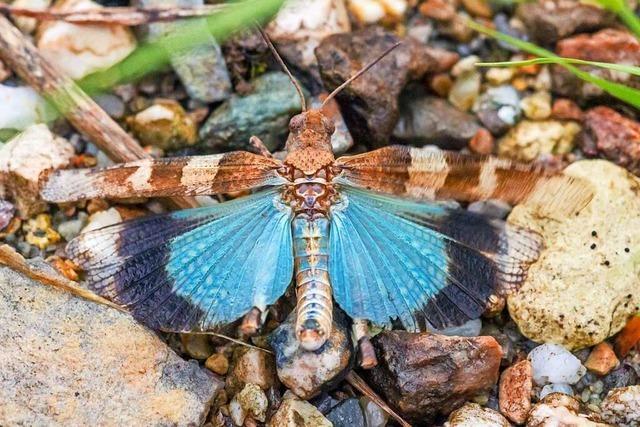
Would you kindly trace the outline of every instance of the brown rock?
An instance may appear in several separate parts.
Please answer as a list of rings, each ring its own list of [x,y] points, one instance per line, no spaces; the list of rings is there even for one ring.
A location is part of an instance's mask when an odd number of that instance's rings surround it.
[[[307,402],[296,399],[293,395],[285,396],[284,400],[278,410],[267,424],[270,427],[331,427],[333,424],[323,416],[321,412],[312,405]]]
[[[408,38],[404,43],[361,77],[345,88],[337,98],[345,120],[355,140],[365,141],[373,147],[379,147],[389,144],[389,138],[398,119],[398,96],[408,81],[421,78],[428,72],[442,72],[456,62],[458,54],[426,47]],[[377,27],[370,27],[365,29],[349,33],[331,35],[323,40],[316,50],[321,77],[327,90],[332,90],[358,71],[367,63],[377,58],[388,48],[400,41],[398,37]]]
[[[589,156],[607,159],[627,169],[636,175],[640,175],[640,123],[621,115],[609,107],[600,106],[589,110],[585,113],[582,132],[578,135],[578,143],[584,153]]]
[[[626,31],[613,29],[606,29],[593,34],[582,34],[562,40],[557,44],[556,53],[561,56],[593,61],[597,61],[630,65],[640,66],[640,41],[633,35]],[[584,81],[562,67],[553,65],[552,70],[552,88],[556,93],[573,99],[586,100],[606,95],[600,88]],[[585,70],[597,76],[633,87],[640,87],[640,77],[595,67],[580,66]]]
[[[560,98],[555,100],[552,106],[552,112],[551,114],[552,118],[560,120],[572,120],[580,122],[583,118],[583,113],[579,106],[576,103],[569,99],[564,98]]]
[[[602,376],[619,366],[619,361],[615,354],[611,345],[607,342],[603,342],[594,347],[584,365],[588,370]]]
[[[615,17],[602,9],[573,0],[538,0],[537,2],[523,3],[518,6],[516,14],[525,24],[531,35],[536,41],[547,44],[552,44],[558,40],[576,33],[592,31],[606,27],[615,21]]]
[[[527,420],[526,427],[607,427],[608,424],[593,421],[586,416],[579,414],[580,404],[574,397],[561,393],[551,393],[543,398],[540,402],[535,405],[531,411]]]
[[[532,369],[530,361],[525,359],[507,368],[501,375],[499,387],[499,403],[500,411],[508,418],[516,424],[520,424],[524,423],[531,408],[531,394],[533,386],[532,373]]]
[[[254,348],[243,346],[237,346],[234,350],[232,361],[226,381],[226,388],[229,395],[234,395],[240,391],[246,384],[251,383],[260,386],[263,390],[267,390],[274,385],[276,380],[275,362],[272,354]]]
[[[368,372],[372,385],[385,395],[389,402],[399,409],[403,415],[412,420],[423,422],[439,414],[447,414],[463,404],[465,400],[491,388],[497,382],[502,350],[498,342],[493,337],[476,337],[472,338],[443,336],[426,333],[411,333],[403,331],[386,331],[377,335],[373,340],[379,364],[377,367]]]
[[[493,12],[489,3],[487,0],[462,0],[462,3],[466,11],[468,11],[472,15],[488,19],[492,17]]]
[[[184,350],[190,357],[200,360],[205,360],[213,353],[214,349],[209,336],[205,334],[193,334],[185,333],[180,335],[181,344]]]
[[[228,371],[229,366],[229,362],[227,358],[224,354],[220,353],[216,353],[207,358],[205,362],[205,367],[210,370],[220,375],[226,375]]]
[[[197,137],[197,128],[193,120],[186,113],[179,103],[173,100],[157,100],[152,106],[128,118],[127,122],[138,139],[145,145],[150,145],[167,150],[173,150],[182,148],[195,144]]]
[[[475,153],[485,155],[492,154],[494,147],[494,139],[491,133],[487,129],[483,128],[479,128],[475,134],[469,142],[469,149]]]
[[[640,316],[632,316],[621,332],[617,335],[615,345],[616,351],[621,357],[625,357],[631,349],[640,343]]]
[[[421,14],[427,17],[440,21],[449,21],[453,19],[456,14],[456,8],[454,2],[450,0],[426,0],[420,5],[419,10]]]
[[[451,78],[448,73],[441,73],[434,75],[430,82],[430,86],[433,91],[437,93],[441,97],[446,98],[448,95],[451,88],[453,84],[453,80]]]
[[[2,146],[0,150],[0,197],[12,199],[19,214],[23,217],[28,217],[45,210],[47,205],[41,198],[39,194],[41,183],[52,170],[66,167],[69,163],[74,154],[74,149],[65,139],[54,136],[44,124],[31,126]]]
[[[451,413],[445,426],[446,427],[510,427],[511,425],[500,413],[489,408],[482,408],[479,404],[467,402],[466,404]]]

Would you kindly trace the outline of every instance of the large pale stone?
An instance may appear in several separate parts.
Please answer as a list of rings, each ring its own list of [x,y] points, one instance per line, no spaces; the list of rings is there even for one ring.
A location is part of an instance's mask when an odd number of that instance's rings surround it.
[[[594,199],[578,214],[570,218],[550,218],[542,216],[533,208],[525,204],[517,206],[510,215],[509,222],[532,229],[543,236],[546,248],[536,263],[530,268],[527,279],[520,291],[508,299],[509,312],[524,335],[535,341],[561,344],[571,350],[595,345],[622,329],[631,314],[640,310],[640,180],[623,169],[605,160],[578,161],[564,170],[567,175],[581,177],[591,182],[595,192]]]
[[[134,321],[130,316],[111,308],[90,302],[37,283],[5,267],[0,267],[0,340],[0,425],[81,426],[134,426],[201,425],[218,390],[223,384],[195,362],[187,362],[180,358],[153,333]]]

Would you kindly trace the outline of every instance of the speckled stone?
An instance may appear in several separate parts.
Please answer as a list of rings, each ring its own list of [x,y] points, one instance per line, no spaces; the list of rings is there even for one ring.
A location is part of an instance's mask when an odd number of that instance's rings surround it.
[[[0,425],[139,425],[154,426],[202,424],[216,393],[223,384],[195,362],[188,362],[179,357],[152,332],[136,322],[127,314],[39,284],[5,267],[0,267],[0,340],[3,344],[0,359]]]

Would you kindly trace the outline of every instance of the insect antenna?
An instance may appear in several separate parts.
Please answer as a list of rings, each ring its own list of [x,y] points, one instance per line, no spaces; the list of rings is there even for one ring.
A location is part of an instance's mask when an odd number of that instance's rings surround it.
[[[372,67],[396,48],[402,44],[400,41],[389,48],[378,57],[369,63],[367,64],[356,73],[331,92],[324,100],[320,108],[321,110],[326,104],[326,103],[334,97],[342,90],[352,82],[358,78]]]
[[[289,77],[297,92],[299,96],[301,101],[302,111],[306,111],[306,103],[304,95],[302,89],[294,77],[281,57],[275,47],[271,41],[268,36],[260,26],[256,26],[265,42],[278,62]]]

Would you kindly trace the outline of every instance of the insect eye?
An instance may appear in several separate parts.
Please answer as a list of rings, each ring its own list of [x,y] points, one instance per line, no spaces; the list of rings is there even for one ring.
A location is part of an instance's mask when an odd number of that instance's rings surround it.
[[[333,134],[335,130],[335,126],[332,120],[326,119],[324,119],[323,122],[324,126],[326,130],[329,134]]]
[[[291,130],[299,130],[303,127],[304,121],[304,117],[303,119],[302,115],[297,115],[292,118],[289,126]]]

